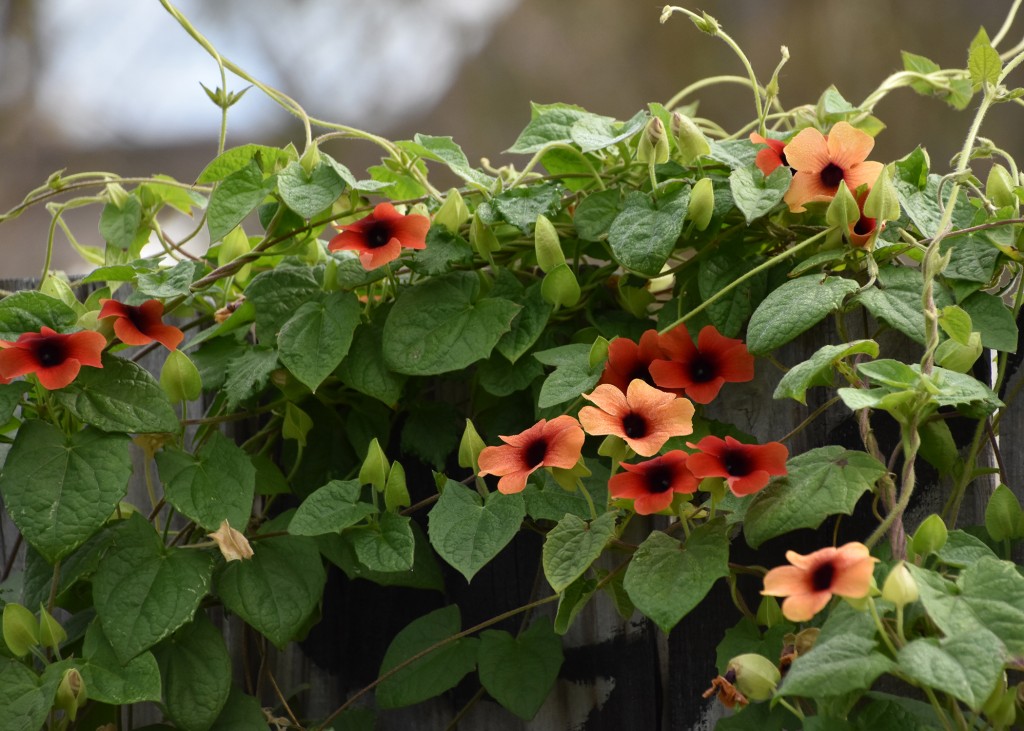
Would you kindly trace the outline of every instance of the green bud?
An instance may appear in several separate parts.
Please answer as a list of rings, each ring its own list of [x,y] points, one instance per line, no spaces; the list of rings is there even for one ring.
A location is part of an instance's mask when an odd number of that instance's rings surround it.
[[[712,36],[717,36],[720,30],[720,26],[717,20],[711,16],[707,12],[703,12],[703,16],[701,19],[691,18],[692,21],[698,29]]]
[[[688,165],[698,158],[710,153],[710,145],[706,137],[694,121],[689,117],[678,112],[673,112],[671,116],[672,133],[675,140],[680,164]]]
[[[500,250],[500,243],[491,229],[480,219],[479,214],[475,212],[472,219],[470,227],[470,242],[473,247],[482,258],[493,264],[492,252]]]
[[[62,709],[73,722],[79,709],[84,705],[87,699],[85,682],[77,668],[70,668],[64,672],[56,693],[54,704],[58,709]]]
[[[971,332],[966,345],[949,338],[940,344],[935,353],[935,360],[941,367],[961,373],[967,373],[982,353],[983,349],[980,332]]]
[[[465,428],[461,439],[458,452],[458,464],[464,468],[471,469],[475,475],[479,470],[478,465],[478,459],[480,452],[486,447],[485,443],[479,435],[474,426],[471,420],[467,418]]]
[[[110,203],[117,207],[118,209],[122,209],[130,196],[126,190],[119,183],[108,183],[105,190],[106,196]]]
[[[390,512],[394,512],[403,507],[408,507],[411,503],[404,469],[400,463],[396,461],[390,468],[384,490],[384,498],[386,509]]]
[[[535,243],[535,250],[538,264],[542,271],[548,273],[560,265],[565,265],[565,258],[562,250],[559,236],[552,222],[542,214],[537,214],[534,233]]]
[[[654,302],[654,297],[646,288],[633,286],[625,284],[627,278],[619,278],[616,292],[618,301],[622,308],[638,319],[646,319],[649,315],[648,307]]]
[[[1017,208],[1018,199],[1015,193],[1016,185],[1009,171],[1003,166],[997,163],[991,166],[986,182],[985,195],[998,208],[1011,206]]]
[[[24,606],[14,603],[9,603],[4,606],[2,621],[3,641],[15,656],[20,657],[26,656],[32,648],[38,644],[39,632],[39,625],[34,615]]]
[[[670,290],[675,284],[675,274],[669,273],[650,279],[647,284],[647,290],[652,294],[657,294],[664,291]],[[670,272],[671,268],[668,263],[662,266],[661,273]]]
[[[746,653],[733,658],[728,662],[727,671],[732,671],[735,675],[734,686],[748,699],[752,701],[764,701],[772,697],[781,678],[781,673],[772,661],[760,655],[753,653]]]
[[[769,596],[764,596],[759,605],[756,614],[756,620],[758,624],[769,629],[785,620],[778,602],[775,597]]]
[[[663,123],[657,116],[653,116],[648,122],[640,138],[637,151],[637,158],[640,162],[652,165],[668,162],[669,157],[669,141]]]
[[[557,266],[546,274],[541,284],[541,294],[544,299],[557,306],[573,306],[580,300],[581,290],[574,273],[568,265],[564,263]]]
[[[695,228],[699,231],[704,231],[709,224],[714,212],[715,199],[712,182],[709,178],[701,178],[692,187],[688,205],[687,218],[693,222]]]
[[[840,181],[837,192],[829,204],[826,213],[826,223],[843,231],[847,231],[850,225],[855,224],[860,216],[860,210],[856,200],[847,187],[844,181]]]
[[[284,417],[281,429],[282,436],[286,439],[295,439],[301,448],[306,446],[306,437],[313,426],[313,422],[310,416],[304,411],[289,400],[286,404]]]
[[[217,258],[218,266],[222,266],[250,252],[251,245],[247,236],[241,226],[237,226],[227,234],[223,238],[218,248]],[[248,280],[251,270],[251,264],[247,264],[235,273],[234,277],[240,284]]]
[[[422,202],[418,202],[411,206],[407,212],[408,215],[420,215],[429,219],[430,217],[429,209],[427,208],[426,204]]]
[[[591,476],[592,473],[586,465],[583,456],[572,468],[567,469],[555,467],[548,468],[550,471],[555,482],[566,491],[571,492],[576,491],[578,480]]]
[[[160,384],[171,401],[189,401],[198,398],[202,389],[202,382],[198,369],[188,356],[178,349],[169,353],[162,367],[160,375]]]
[[[932,514],[923,521],[914,533],[912,540],[912,548],[917,555],[924,556],[939,551],[947,543],[948,531],[943,519],[938,514]]]
[[[42,293],[59,300],[69,307],[81,313],[84,309],[71,289],[69,284],[62,274],[49,274],[44,281],[40,289]]]
[[[890,571],[882,587],[882,599],[891,602],[898,607],[902,607],[917,601],[919,597],[919,592],[916,582],[904,563],[900,560]]]
[[[1005,673],[982,706],[982,711],[992,725],[996,728],[1013,728],[1016,720],[1016,703],[1020,685],[1007,688]]]
[[[942,308],[939,312],[938,323],[941,328],[950,338],[963,345],[969,345],[973,326],[972,320],[969,314],[959,306],[951,305]]]
[[[872,185],[863,205],[864,215],[870,218],[874,218],[880,224],[885,221],[894,221],[899,219],[901,212],[899,200],[893,180],[895,165],[891,164],[883,169]]]
[[[469,218],[470,214],[461,194],[455,187],[447,192],[444,202],[435,213],[433,219],[434,223],[445,228],[453,234],[457,234],[460,228]]]
[[[370,484],[379,492],[384,491],[390,467],[389,463],[377,439],[373,438],[368,447],[367,454],[359,470],[358,479],[361,484]]]
[[[60,644],[67,639],[67,633],[58,621],[41,605],[39,619],[39,641],[42,646],[47,648],[54,649],[58,648]]]
[[[598,448],[598,455],[608,457],[618,462],[622,462],[632,456],[632,451],[623,439],[614,435],[607,435]]]
[[[588,364],[591,370],[602,364],[607,360],[610,342],[603,336],[598,336],[594,341],[589,352]]]
[[[299,160],[300,164],[307,176],[311,176],[313,171],[321,162],[321,156],[319,152],[317,144],[314,140],[306,149]]]

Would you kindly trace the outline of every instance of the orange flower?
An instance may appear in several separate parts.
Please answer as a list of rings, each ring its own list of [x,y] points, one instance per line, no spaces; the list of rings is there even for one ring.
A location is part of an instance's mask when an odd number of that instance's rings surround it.
[[[759,151],[754,162],[766,178],[776,169],[781,166],[788,166],[788,161],[784,150],[785,142],[778,140],[763,137],[755,132],[751,132],[749,138],[752,143],[768,145]]]
[[[740,497],[757,492],[767,485],[771,475],[783,475],[787,473],[786,464],[788,449],[780,442],[770,442],[763,445],[742,443],[728,435],[724,440],[716,436],[706,436],[696,444],[687,445],[700,451],[688,457],[688,467],[696,477],[724,477],[733,494]]]
[[[634,499],[634,509],[637,514],[646,515],[656,513],[670,506],[675,493],[694,493],[697,489],[699,482],[686,467],[687,454],[681,450],[672,450],[662,456],[637,464],[620,463],[625,472],[620,472],[611,477],[608,483],[609,491],[614,498]]]
[[[652,387],[640,379],[634,379],[630,383],[625,394],[617,388],[609,384],[598,385],[592,393],[582,395],[597,406],[584,406],[579,413],[579,419],[585,431],[593,435],[615,435],[621,437],[640,456],[654,456],[669,438],[692,433],[693,404],[688,400]]]
[[[625,393],[630,382],[638,378],[652,386],[656,384],[649,369],[652,362],[667,357],[660,345],[660,337],[657,330],[651,329],[643,333],[638,343],[623,337],[614,338],[609,345],[608,356],[600,382],[613,385]],[[672,391],[678,395],[683,395],[682,390],[662,389],[668,391]]]
[[[875,218],[868,217],[864,214],[863,207],[869,191],[865,188],[859,195],[855,195],[860,213],[859,219],[853,224],[849,226],[848,236],[852,246],[869,250],[873,248],[874,242],[884,225],[880,226]]]
[[[101,355],[107,339],[100,333],[89,330],[68,334],[61,334],[44,325],[39,333],[22,333],[14,343],[0,340],[0,378],[11,379],[30,373],[35,373],[41,385],[48,390],[57,390],[70,384],[77,376],[82,365],[102,368]]]
[[[557,467],[569,470],[576,465],[580,458],[585,436],[577,420],[565,414],[549,421],[542,419],[533,426],[517,435],[499,437],[506,445],[484,447],[479,454],[478,461],[481,476],[490,474],[500,476],[498,483],[499,492],[509,494],[522,491],[530,474],[540,467]]]
[[[879,560],[871,556],[867,547],[859,542],[851,542],[838,548],[827,547],[804,556],[788,550],[785,557],[791,565],[774,568],[765,575],[762,595],[786,597],[782,604],[783,615],[792,622],[800,622],[808,620],[825,607],[833,595],[861,599],[869,594],[874,565]]]
[[[352,250],[359,253],[360,264],[367,270],[375,269],[398,258],[402,248],[425,249],[430,222],[426,216],[416,214],[404,215],[398,212],[392,204],[385,202],[377,205],[371,214],[353,223],[337,227],[340,233],[328,243],[329,250]]]
[[[712,325],[705,326],[698,335],[698,343],[694,344],[685,326],[679,325],[661,337],[661,348],[668,360],[654,360],[649,367],[656,385],[664,390],[675,389],[685,390],[686,396],[696,403],[707,404],[715,398],[725,382],[748,382],[754,378],[754,360],[741,340],[723,337]]]
[[[840,182],[845,181],[848,189],[853,192],[861,185],[871,185],[879,175],[883,167],[881,163],[865,160],[875,144],[873,138],[845,122],[838,122],[827,137],[815,128],[804,128],[785,147],[785,154],[789,164],[796,171],[784,199],[792,212],[803,212],[807,202],[829,200],[836,194]]]
[[[135,346],[148,344],[154,341],[159,342],[170,350],[175,350],[181,342],[184,336],[180,329],[162,322],[164,307],[160,301],[153,299],[148,300],[137,306],[127,305],[112,299],[100,299],[101,308],[97,318],[102,319],[112,317],[116,318],[113,324],[114,332],[123,343]]]

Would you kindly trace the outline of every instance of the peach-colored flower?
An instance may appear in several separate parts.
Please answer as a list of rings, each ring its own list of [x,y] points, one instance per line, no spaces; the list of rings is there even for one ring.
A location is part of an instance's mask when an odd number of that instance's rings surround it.
[[[582,395],[597,406],[584,406],[579,413],[579,419],[585,431],[593,435],[615,435],[620,437],[640,456],[654,456],[669,438],[692,433],[693,404],[687,399],[656,389],[640,379],[633,379],[624,393],[611,384],[599,384],[592,393]]]
[[[865,161],[874,144],[873,137],[845,122],[839,122],[832,129],[827,137],[815,128],[804,128],[785,147],[785,155],[790,166],[796,171],[784,199],[793,213],[805,211],[805,204],[814,201],[828,201],[836,194],[840,182],[844,180],[849,191],[854,191],[861,185],[871,185],[879,175],[883,167],[881,162]]]
[[[478,462],[481,476],[490,474],[500,476],[497,487],[500,493],[510,494],[522,491],[530,474],[541,467],[554,467],[570,469],[576,465],[580,458],[585,435],[576,419],[564,414],[549,421],[542,419],[533,426],[516,435],[498,437],[507,444],[486,447],[479,453]]]
[[[874,245],[874,241],[884,226],[884,223],[880,226],[878,221],[865,215],[863,209],[869,190],[865,189],[860,194],[855,196],[860,213],[858,220],[849,226],[848,235],[851,245],[857,248],[872,249]]]
[[[833,595],[854,598],[863,598],[869,594],[874,565],[878,560],[870,555],[869,550],[863,543],[851,542],[838,548],[826,547],[805,556],[788,550],[786,557],[791,565],[774,568],[765,575],[762,595],[786,597],[782,604],[783,615],[792,622],[800,622],[808,620],[825,607]]]
[[[755,132],[750,132],[749,139],[752,143],[768,145],[759,150],[755,159],[755,163],[765,177],[769,176],[776,169],[781,166],[788,166],[788,160],[784,149],[786,144],[783,140],[766,138]]]

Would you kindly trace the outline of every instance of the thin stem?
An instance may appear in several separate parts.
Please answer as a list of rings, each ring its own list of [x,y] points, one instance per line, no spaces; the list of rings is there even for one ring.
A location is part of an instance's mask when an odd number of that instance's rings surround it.
[[[897,649],[894,645],[878,613],[874,598],[869,596],[867,599],[869,609],[876,627],[886,646],[895,658],[897,653]]]
[[[1007,14],[1002,26],[996,34],[991,40],[991,44],[994,48],[1002,41],[1010,29],[1014,20],[1016,14],[1021,4],[1022,0],[1015,0]]]
[[[750,78],[736,75],[721,75],[701,79],[683,88],[667,101],[664,106],[670,111],[675,107],[679,105],[682,100],[691,94],[704,88],[719,84],[738,84],[749,88],[751,84]]]

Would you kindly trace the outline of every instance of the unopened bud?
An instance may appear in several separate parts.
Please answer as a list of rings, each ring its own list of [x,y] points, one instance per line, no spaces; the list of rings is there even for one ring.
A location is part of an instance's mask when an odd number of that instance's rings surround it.
[[[1015,193],[1015,183],[1009,171],[1003,166],[997,163],[991,166],[986,182],[985,194],[994,205],[999,208],[1011,206],[1016,207],[1018,203],[1018,199]]]
[[[33,613],[21,604],[9,603],[4,606],[2,621],[3,639],[9,650],[17,657],[24,657],[38,644],[39,630],[39,625]]]
[[[202,381],[198,369],[188,356],[179,350],[173,350],[168,355],[161,369],[160,378],[160,384],[170,400],[174,402],[194,400],[198,398],[202,390]]]
[[[426,204],[422,202],[418,202],[411,206],[406,215],[419,215],[429,219],[430,214]]]
[[[74,722],[78,709],[85,704],[87,698],[85,682],[77,668],[70,668],[64,672],[56,693],[54,704],[58,708],[64,710],[68,717]]]
[[[447,192],[444,202],[434,214],[433,222],[454,234],[458,233],[459,229],[469,218],[470,214],[461,194],[455,187]]]
[[[889,601],[898,607],[902,607],[917,601],[919,597],[919,592],[916,582],[904,563],[900,561],[890,571],[883,585],[881,596],[883,600]]]
[[[710,145],[706,137],[694,121],[689,117],[678,112],[673,112],[671,119],[672,134],[675,140],[680,164],[688,165],[698,158],[710,153]]]
[[[575,491],[579,480],[592,475],[591,471],[586,465],[584,458],[581,456],[577,463],[572,468],[564,469],[566,468],[550,467],[549,469],[556,483],[565,490],[571,492]]]
[[[122,209],[130,196],[124,188],[119,183],[108,183],[106,187],[106,196],[110,203],[114,205],[117,209]]]
[[[898,220],[901,214],[899,199],[893,180],[894,165],[883,168],[874,182],[863,203],[863,212],[866,217],[875,219],[880,229],[884,221],[893,221]]]
[[[611,458],[618,462],[622,462],[630,457],[632,453],[631,450],[624,440],[615,435],[607,435],[598,448],[598,455]]]
[[[311,176],[315,168],[321,164],[321,156],[319,152],[317,143],[314,140],[305,150],[299,161],[302,168],[307,176]]]
[[[461,438],[458,453],[458,462],[459,466],[472,470],[475,475],[479,471],[478,464],[478,457],[480,453],[485,447],[485,443],[479,435],[474,426],[471,420],[467,418],[463,434]]]
[[[915,554],[923,556],[939,551],[946,543],[948,536],[948,530],[942,518],[936,514],[932,514],[922,522],[914,533],[912,540],[912,548]]]
[[[849,226],[856,223],[860,217],[860,210],[855,198],[846,185],[845,181],[840,181],[836,193],[829,204],[826,213],[826,223],[843,231],[848,230]]]
[[[222,555],[227,562],[250,559],[255,554],[249,542],[241,532],[231,526],[226,518],[220,525],[217,531],[209,534],[210,538],[216,543]]]
[[[580,300],[581,290],[574,273],[567,264],[563,263],[546,273],[541,285],[541,295],[547,301],[557,306],[573,306]]]
[[[384,490],[384,499],[386,510],[393,512],[400,508],[411,506],[411,501],[407,486],[405,471],[401,464],[397,461],[391,464]]]
[[[370,484],[380,493],[385,488],[390,465],[377,439],[373,438],[368,447],[367,454],[360,468],[358,479],[361,484]]]
[[[588,355],[588,366],[593,369],[602,364],[607,360],[608,356],[610,342],[603,336],[598,336],[593,343]]]
[[[937,364],[944,368],[961,373],[967,373],[981,355],[983,350],[980,333],[975,331],[970,333],[967,345],[963,344],[951,338],[941,343],[935,352],[935,360]]]
[[[718,35],[720,28],[718,21],[706,12],[703,12],[703,17],[700,19],[692,18],[692,21],[698,29],[710,35],[714,36]]]
[[[542,214],[538,214],[536,219],[534,232],[535,244],[535,250],[538,264],[542,271],[548,273],[560,265],[565,265],[565,258],[562,250],[559,236],[552,222]]]
[[[492,252],[500,250],[500,243],[493,232],[481,219],[478,213],[474,213],[470,227],[470,242],[473,247],[481,257],[491,263],[493,263]]]
[[[769,629],[785,620],[779,604],[775,597],[769,596],[764,596],[761,601],[756,613],[756,620],[758,624]]]
[[[692,221],[695,228],[699,231],[704,231],[708,226],[713,215],[715,202],[712,181],[708,178],[702,178],[695,183],[691,190],[688,206],[687,218]]]
[[[652,165],[667,162],[669,158],[669,144],[664,125],[659,117],[655,116],[648,121],[640,138],[637,153],[637,158],[640,162]]]
[[[646,289],[652,294],[657,294],[672,289],[675,283],[675,275],[671,273],[671,266],[667,263],[662,266],[662,275],[649,280]]]
[[[734,686],[748,699],[754,701],[763,701],[772,697],[781,678],[780,671],[772,661],[760,655],[753,653],[749,653],[732,658],[727,667],[727,671],[732,670],[735,674]]]
[[[67,638],[67,633],[61,625],[45,608],[41,606],[39,620],[39,641],[42,646],[47,648],[54,649],[58,648]]]

